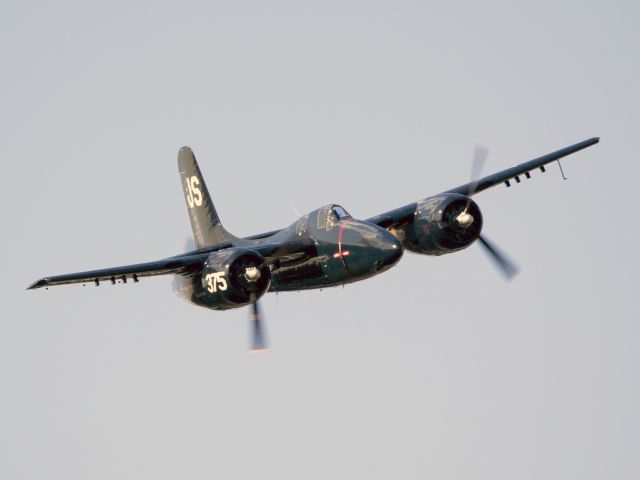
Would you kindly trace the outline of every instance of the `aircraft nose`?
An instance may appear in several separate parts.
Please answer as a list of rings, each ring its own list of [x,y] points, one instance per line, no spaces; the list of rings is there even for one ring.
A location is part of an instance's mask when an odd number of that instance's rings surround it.
[[[399,261],[403,253],[403,249],[400,241],[393,236],[390,232],[376,225],[370,225],[371,228],[374,234],[368,237],[368,246],[376,251],[378,258],[375,264],[376,270],[381,270],[390,267]]]
[[[391,267],[402,257],[403,251],[402,244],[387,230],[369,222],[363,221],[350,220],[344,224],[338,236],[342,263],[347,267],[351,275],[359,276],[379,273]]]
[[[403,254],[403,250],[401,242],[386,230],[383,230],[383,237],[380,243],[380,247],[383,257],[383,266],[388,267],[393,265],[399,261]]]

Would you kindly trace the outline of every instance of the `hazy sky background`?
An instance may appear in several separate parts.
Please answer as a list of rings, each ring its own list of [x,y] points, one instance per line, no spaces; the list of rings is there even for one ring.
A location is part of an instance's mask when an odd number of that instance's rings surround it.
[[[3,218],[0,341],[0,477],[8,479],[165,478],[391,479],[636,479],[640,477],[640,309],[638,305],[638,117],[640,109],[640,14],[637,2],[545,1],[527,2],[103,2],[3,2],[0,11],[0,110]],[[215,312],[188,305],[172,294],[170,277],[142,280],[139,284],[24,291],[41,276],[154,260],[179,253],[191,233],[177,171],[177,150],[184,144],[193,147],[225,227],[241,236],[286,226],[297,218],[289,203],[303,213],[330,202],[342,203],[355,217],[366,218],[468,181],[474,144],[490,146],[487,174],[598,134],[601,143],[562,162],[568,181],[562,181],[557,165],[508,190],[500,186],[475,197],[485,216],[484,232],[515,259],[523,273],[506,284],[477,246],[439,258],[406,254],[398,266],[377,278],[341,289],[265,296],[263,303],[272,351],[260,356],[247,355],[247,310]]]

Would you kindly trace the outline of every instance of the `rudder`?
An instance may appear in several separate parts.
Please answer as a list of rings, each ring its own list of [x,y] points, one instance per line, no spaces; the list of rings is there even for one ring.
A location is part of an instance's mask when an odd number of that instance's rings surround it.
[[[223,228],[201,173],[193,152],[189,147],[185,146],[180,149],[178,156],[178,165],[187,208],[189,214],[195,242],[198,248],[202,248],[233,241],[237,239]]]

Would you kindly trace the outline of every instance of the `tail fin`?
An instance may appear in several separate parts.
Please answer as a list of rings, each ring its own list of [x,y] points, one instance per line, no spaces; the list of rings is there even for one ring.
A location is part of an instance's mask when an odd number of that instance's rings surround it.
[[[202,248],[228,242],[232,242],[237,239],[223,228],[220,221],[199,168],[192,150],[185,146],[180,149],[178,156],[178,166],[194,237],[197,247]]]

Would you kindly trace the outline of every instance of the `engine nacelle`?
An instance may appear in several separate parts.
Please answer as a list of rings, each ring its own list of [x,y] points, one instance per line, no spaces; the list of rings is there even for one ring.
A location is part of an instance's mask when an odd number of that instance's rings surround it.
[[[254,302],[267,292],[270,285],[271,277],[270,269],[265,260],[261,255],[251,250],[243,248],[232,248],[213,253],[208,258],[203,268],[201,278],[201,293],[197,302],[213,309],[222,310],[243,306]]]
[[[475,241],[479,236],[482,228],[482,215],[476,203],[468,197],[458,194],[446,193],[418,201],[416,209],[412,222],[402,227],[404,248],[417,253],[432,255],[440,255],[457,251],[465,248]]]

